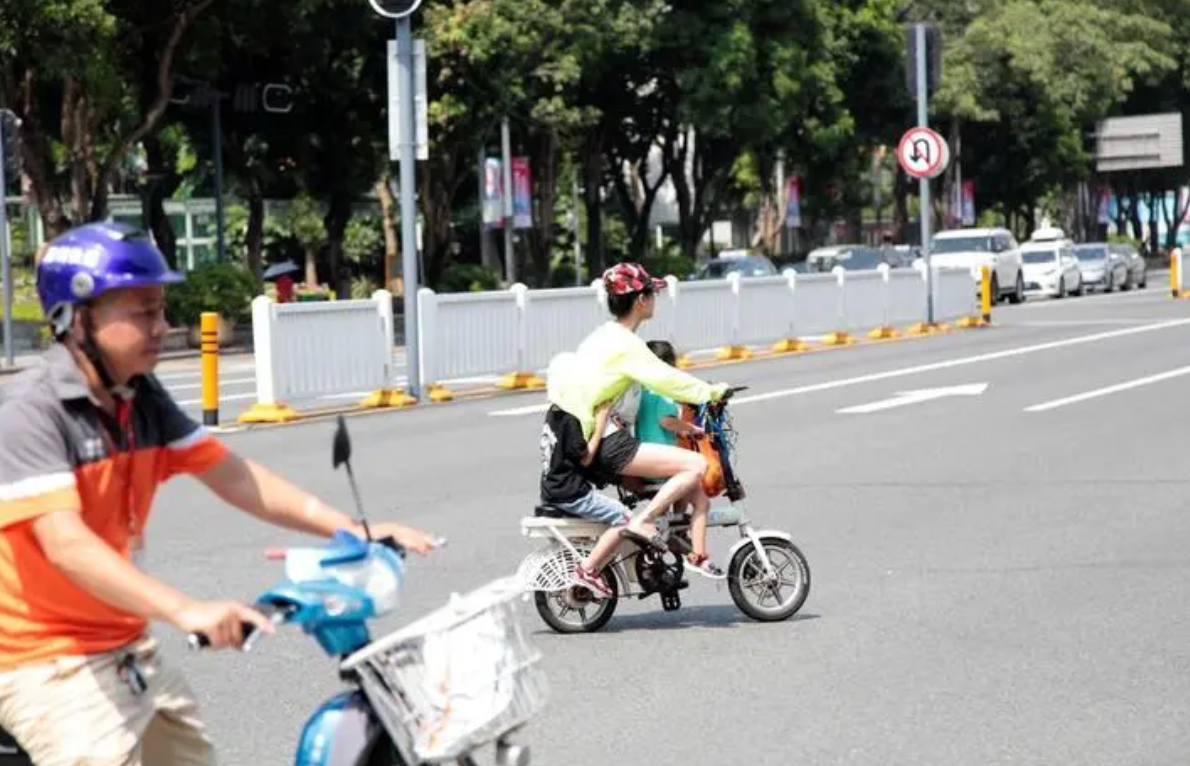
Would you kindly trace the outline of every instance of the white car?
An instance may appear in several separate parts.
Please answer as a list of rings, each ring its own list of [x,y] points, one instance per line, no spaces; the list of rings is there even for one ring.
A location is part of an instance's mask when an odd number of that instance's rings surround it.
[[[1020,246],[1009,230],[1001,228],[974,228],[939,232],[931,241],[930,251],[931,263],[936,266],[978,269],[984,265],[991,267],[992,295],[995,302],[1007,297],[1014,304],[1021,303],[1025,298],[1025,284]]]
[[[1038,293],[1057,298],[1064,298],[1069,294],[1082,295],[1084,291],[1081,269],[1070,242],[1066,240],[1055,241],[1030,241],[1021,246],[1025,286],[1026,293]]]

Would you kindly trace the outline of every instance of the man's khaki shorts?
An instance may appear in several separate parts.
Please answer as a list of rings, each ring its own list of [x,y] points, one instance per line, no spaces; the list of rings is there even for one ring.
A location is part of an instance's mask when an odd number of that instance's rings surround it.
[[[0,726],[7,730],[29,755],[36,766],[215,766],[214,748],[200,719],[194,695],[179,671],[164,664],[153,637],[146,637],[130,645],[104,654],[60,658],[41,664],[0,674]],[[121,672],[121,662],[131,653],[146,687],[142,693],[136,695]]]

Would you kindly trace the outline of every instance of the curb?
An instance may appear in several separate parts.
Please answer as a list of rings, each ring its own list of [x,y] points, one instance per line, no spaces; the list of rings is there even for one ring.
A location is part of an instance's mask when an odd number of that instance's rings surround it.
[[[975,330],[993,328],[993,324],[980,319],[976,323],[973,318],[969,323],[956,322],[953,326],[944,324],[916,333],[906,333],[883,337],[872,337],[864,332],[849,336],[850,342],[839,346],[826,343],[783,346],[782,342],[775,345],[796,349],[788,351],[769,349],[750,350],[752,354],[727,358],[717,354],[700,361],[691,360],[683,369],[700,370],[763,361],[915,341],[946,335],[956,335],[956,329]],[[434,400],[432,396],[425,402],[416,401],[413,405],[394,407],[363,407],[359,405],[324,407],[297,412],[298,418],[282,422],[260,423],[239,423],[210,427],[211,432],[218,434],[232,434],[316,422],[339,416],[358,416],[413,411],[482,399],[503,398],[514,395],[540,392],[541,389],[527,388],[510,389],[496,385],[451,392],[451,399]]]

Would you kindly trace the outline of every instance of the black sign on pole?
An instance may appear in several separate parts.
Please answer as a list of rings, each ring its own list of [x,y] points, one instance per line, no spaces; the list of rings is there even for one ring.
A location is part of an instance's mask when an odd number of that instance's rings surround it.
[[[936,26],[925,25],[927,72],[927,93],[932,94],[937,88],[941,80],[942,62],[942,44],[941,35]],[[916,100],[917,94],[917,48],[915,26],[911,24],[906,28],[907,52],[906,69],[907,85],[910,96]]]
[[[369,0],[370,5],[379,15],[390,18],[399,19],[407,16],[416,11],[421,4],[423,0]]]

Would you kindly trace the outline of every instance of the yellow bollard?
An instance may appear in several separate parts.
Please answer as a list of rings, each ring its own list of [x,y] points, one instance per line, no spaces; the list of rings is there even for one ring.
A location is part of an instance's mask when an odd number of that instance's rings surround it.
[[[984,322],[991,323],[992,304],[991,271],[989,266],[983,265],[981,268],[981,311]]]
[[[202,397],[203,423],[207,426],[217,426],[219,421],[218,370],[219,342],[218,334],[219,314],[212,312],[205,312],[201,315],[200,336],[202,383],[201,385]]]
[[[1173,298],[1179,298],[1180,288],[1179,262],[1180,260],[1178,251],[1176,248],[1170,252],[1170,285]]]

